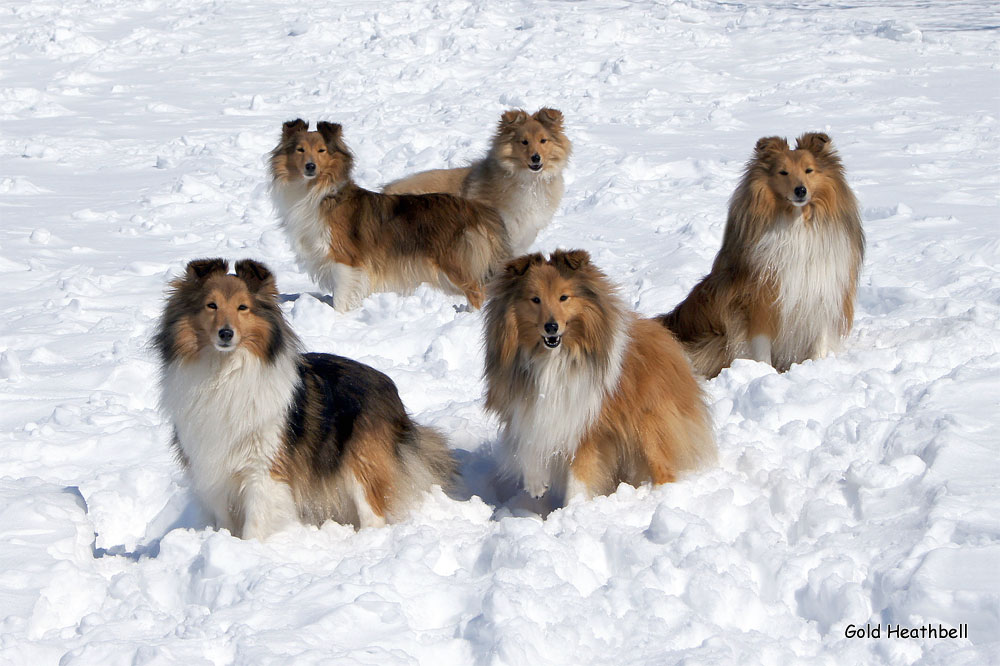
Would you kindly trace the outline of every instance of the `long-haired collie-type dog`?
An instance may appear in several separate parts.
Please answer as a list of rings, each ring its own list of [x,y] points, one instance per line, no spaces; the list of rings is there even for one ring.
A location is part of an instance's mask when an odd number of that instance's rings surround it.
[[[512,253],[516,255],[526,252],[538,234],[551,220],[564,192],[563,172],[573,147],[564,132],[562,113],[555,109],[543,108],[530,115],[522,110],[510,110],[502,114],[488,155],[468,167],[425,171],[396,181],[383,188],[387,194],[445,192],[483,202],[500,212],[509,234]]]
[[[314,281],[323,289],[332,292],[334,307],[342,311],[357,307],[367,294],[378,291],[409,291],[422,282],[465,295],[471,307],[478,309],[482,303],[485,282],[510,258],[508,236],[498,213],[486,205],[446,194],[388,195],[364,190],[351,180],[353,157],[342,138],[341,125],[319,121],[316,131],[310,132],[306,121],[298,119],[284,123],[280,141],[271,154],[272,195],[299,261]]]
[[[865,245],[858,204],[845,179],[844,169],[828,135],[808,132],[799,137],[793,151],[783,137],[762,137],[730,202],[722,246],[709,273],[674,310],[660,319],[686,347],[695,369],[711,379],[738,357],[767,362],[783,373],[791,364],[826,356],[852,327],[855,296]]]
[[[282,316],[272,275],[264,265],[250,260],[239,261],[232,276],[223,258],[190,261],[184,276],[174,280],[154,342],[162,363],[161,406],[174,428],[173,446],[191,481],[195,493],[215,517],[217,526],[244,538],[262,538],[294,522],[319,524],[328,519],[361,527],[381,525],[406,513],[419,494],[436,483],[446,487],[454,470],[453,460],[443,438],[436,431],[415,424],[406,413],[393,382],[381,372],[349,359],[328,354],[300,353],[298,340]]]
[[[513,259],[491,285],[485,313],[487,409],[498,415],[503,424],[502,441],[507,454],[508,472],[520,477],[527,493],[539,498],[550,487],[563,490],[563,500],[609,493],[622,481],[635,484],[650,480],[657,484],[674,481],[679,474],[715,458],[715,447],[702,394],[683,351],[671,333],[655,320],[642,319],[627,309],[604,274],[592,265],[586,251],[555,251],[547,260],[539,253]]]

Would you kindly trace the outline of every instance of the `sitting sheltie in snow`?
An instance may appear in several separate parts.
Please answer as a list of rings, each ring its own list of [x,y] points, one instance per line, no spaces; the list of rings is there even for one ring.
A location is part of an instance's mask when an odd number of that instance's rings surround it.
[[[298,119],[284,123],[281,139],[270,155],[273,199],[301,265],[321,288],[332,293],[335,308],[342,311],[357,307],[367,294],[380,291],[410,291],[422,282],[465,295],[471,308],[481,308],[485,283],[510,257],[508,237],[499,214],[485,205],[446,194],[407,195],[399,196],[372,192],[357,186],[350,177],[354,158],[342,139],[341,125],[319,121],[316,131],[310,132],[306,121]]]
[[[562,113],[555,109],[543,108],[530,115],[522,110],[510,110],[502,114],[488,154],[482,159],[465,168],[431,170],[418,173],[390,183],[382,191],[393,194],[443,192],[479,201],[495,209],[501,214],[509,235],[513,255],[525,253],[543,227],[550,223],[564,193],[563,171],[571,154],[571,143],[564,133]]]
[[[486,407],[500,417],[508,473],[519,476],[527,493],[539,498],[550,486],[562,492],[564,501],[612,492],[622,480],[635,485],[651,479],[656,484],[675,481],[679,474],[715,458],[715,448],[703,397],[680,344],[656,320],[642,319],[628,310],[604,274],[592,265],[585,250],[553,252],[548,260],[538,253],[513,259],[491,285],[485,309]]]
[[[857,201],[846,182],[843,167],[828,135],[808,132],[799,137],[793,151],[783,137],[762,137],[730,202],[722,246],[709,273],[673,311],[659,318],[686,347],[695,369],[707,377],[714,377],[737,357],[767,362],[783,373],[791,364],[826,356],[850,330],[853,320],[854,301],[865,244]]]
[[[447,486],[455,466],[442,435],[431,429],[415,424],[407,414],[390,378],[363,364],[335,355],[299,352],[299,342],[280,312],[274,278],[264,265],[250,260],[239,261],[232,276],[223,258],[190,261],[184,276],[174,281],[154,342],[162,363],[161,407],[174,426],[173,446],[199,498],[212,513],[218,526],[244,538],[262,538],[295,522],[318,524],[330,519],[360,527],[377,526],[402,516],[433,483]]]

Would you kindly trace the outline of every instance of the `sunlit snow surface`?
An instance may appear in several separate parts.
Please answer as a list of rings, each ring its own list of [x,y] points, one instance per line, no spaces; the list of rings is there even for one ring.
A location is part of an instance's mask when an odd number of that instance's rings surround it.
[[[49,664],[716,664],[981,664],[1000,659],[1000,208],[1000,12],[994,2],[795,3],[679,2],[264,2],[31,0],[4,3],[0,17],[0,664]],[[481,155],[503,109],[561,108],[575,147],[562,207],[534,248],[587,248],[639,312],[668,311],[708,269],[720,242],[726,203],[757,137],[821,130],[833,136],[860,200],[869,243],[853,331],[839,354],[780,374],[761,364],[741,362],[706,384],[720,451],[719,465],[670,486],[631,488],[545,516],[494,478],[497,424],[482,411],[480,315],[455,309],[462,300],[422,288],[412,296],[374,295],[346,316],[330,309],[299,269],[269,204],[264,159],[285,120],[297,117],[343,122],[360,184],[373,187],[419,169],[462,164]],[[168,448],[169,429],[156,410],[156,364],[147,346],[167,282],[190,258],[261,258],[277,272],[286,314],[310,349],[352,356],[391,375],[413,416],[446,432],[462,463],[465,485],[457,498],[436,494],[408,521],[385,529],[299,528],[263,543],[240,541],[209,528]],[[887,639],[885,624],[968,626],[968,639]],[[846,639],[846,626],[882,623],[883,639]]]

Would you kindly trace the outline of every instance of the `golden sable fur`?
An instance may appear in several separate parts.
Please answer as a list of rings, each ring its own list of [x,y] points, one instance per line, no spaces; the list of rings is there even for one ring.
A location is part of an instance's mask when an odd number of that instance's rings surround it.
[[[321,288],[332,292],[335,307],[340,311],[357,307],[364,296],[374,291],[410,291],[421,282],[428,282],[440,288],[463,293],[473,309],[481,306],[485,282],[510,256],[508,236],[498,213],[485,205],[446,194],[388,195],[361,189],[350,179],[354,158],[342,139],[342,126],[321,121],[311,133],[306,122],[300,119],[284,123],[281,140],[271,154],[272,195],[300,262]]]
[[[854,301],[865,245],[858,204],[845,179],[843,167],[828,134],[807,133],[798,138],[794,151],[782,137],[762,137],[731,200],[722,245],[710,272],[672,312],[659,318],[686,347],[696,371],[712,378],[736,358],[750,358],[771,364],[782,373],[792,364],[827,355],[850,330],[853,321]]]
[[[568,161],[572,147],[564,131],[562,113],[555,109],[543,108],[530,115],[522,110],[511,110],[502,114],[488,155],[469,167],[426,171],[395,181],[384,188],[384,192],[394,194],[444,192],[480,201],[500,212],[509,234],[512,252],[516,255],[527,251],[541,229],[550,222],[562,198],[564,187],[562,172]]]
[[[437,484],[448,486],[455,464],[441,434],[413,422],[406,413],[393,382],[381,372],[349,359],[328,354],[299,353],[299,342],[281,314],[273,275],[264,265],[247,259],[236,263],[234,276],[223,258],[190,261],[184,276],[174,281],[153,343],[161,359],[161,407],[174,429],[173,446],[190,479],[194,491],[220,527],[244,538],[263,538],[295,522],[319,524],[329,519],[362,527],[377,526],[405,515],[422,492]]]
[[[679,474],[715,458],[715,450],[706,406],[683,351],[671,333],[654,320],[641,319],[626,308],[605,275],[592,265],[586,251],[553,252],[547,261],[541,254],[523,256],[508,263],[504,271],[491,283],[485,308],[486,408],[500,417],[509,472],[520,476],[527,491],[538,498],[552,485],[562,490],[564,499],[612,492],[622,480],[634,485],[650,480],[657,484],[675,481]]]

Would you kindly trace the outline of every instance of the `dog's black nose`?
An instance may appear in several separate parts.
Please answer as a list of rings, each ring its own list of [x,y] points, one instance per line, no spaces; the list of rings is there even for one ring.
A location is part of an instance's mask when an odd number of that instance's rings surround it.
[[[547,334],[552,335],[557,334],[559,327],[558,323],[554,322],[555,321],[551,321],[544,324],[544,329]]]
[[[313,173],[316,169],[316,167],[315,163],[309,162],[304,165],[305,172],[309,173]]]
[[[540,154],[536,153],[529,158],[531,162],[536,164],[540,162],[541,158]]]
[[[219,339],[223,342],[229,342],[233,339],[234,335],[234,331],[230,328],[226,327],[219,330],[218,335]]]
[[[805,197],[807,193],[807,188],[800,185],[794,189],[794,193],[797,198],[801,199]]]

